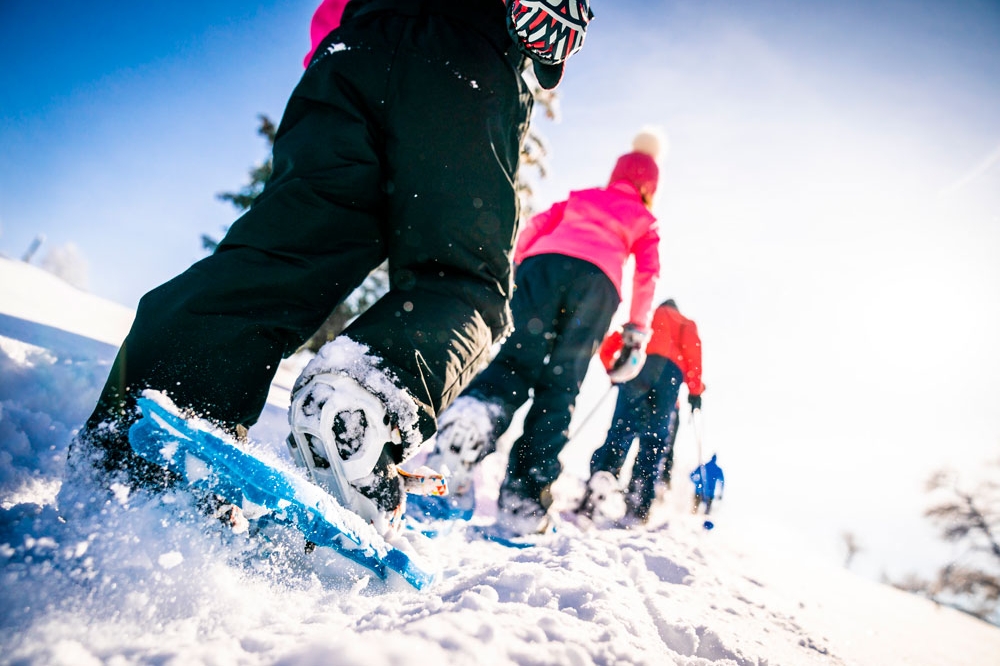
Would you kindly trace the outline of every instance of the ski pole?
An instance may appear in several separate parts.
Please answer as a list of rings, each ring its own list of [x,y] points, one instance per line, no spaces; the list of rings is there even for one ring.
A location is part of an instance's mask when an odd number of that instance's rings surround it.
[[[700,409],[691,411],[691,423],[695,436],[697,448],[698,466],[700,470],[703,492],[707,491],[707,471],[703,460],[702,447],[701,419],[696,417],[696,411],[700,413]]]
[[[696,441],[699,467],[703,467],[702,443],[702,439],[700,425],[700,419],[696,418],[696,413],[700,412],[700,410],[691,410],[691,420],[692,428],[694,432]]]
[[[599,410],[599,409],[610,394],[617,385],[615,384],[611,384],[608,389],[604,392],[590,412],[575,430],[573,434],[568,437],[566,443],[567,445],[575,439],[583,430],[586,425]]]
[[[708,512],[715,494],[715,489],[713,484],[711,499],[707,496],[708,488],[707,470],[703,459],[702,444],[701,419],[695,417],[695,411],[700,412],[700,409],[691,411],[691,421],[695,436],[697,446],[699,467],[702,487],[702,491],[699,493],[696,485],[696,502],[694,512],[696,514],[702,501],[706,501],[706,516]],[[711,520],[706,518],[703,523],[703,527],[707,530],[713,530],[714,524]]]

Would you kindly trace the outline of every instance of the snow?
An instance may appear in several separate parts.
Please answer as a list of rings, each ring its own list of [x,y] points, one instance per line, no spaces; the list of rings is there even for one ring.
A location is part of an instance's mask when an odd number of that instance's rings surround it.
[[[303,382],[311,377],[328,373],[342,373],[347,375],[363,388],[380,397],[396,416],[396,424],[399,428],[404,445],[415,441],[420,441],[417,406],[414,400],[407,394],[396,386],[387,374],[387,370],[381,368],[378,357],[371,354],[366,346],[342,336],[323,346],[315,357],[307,363],[302,372]],[[409,459],[415,452],[408,444],[404,449],[404,455]]]
[[[3,300],[1,314],[69,331],[117,347],[130,326],[134,313],[126,307],[97,297],[76,288],[52,274],[22,262],[2,259],[0,263],[0,286]]]
[[[266,546],[207,523],[181,492],[155,497],[121,495],[100,516],[63,519],[55,502],[70,439],[89,413],[131,317],[114,307],[56,281],[37,268],[0,258],[0,646],[0,663],[93,664],[404,664],[740,664],[996,664],[1000,653],[1000,628],[808,558],[792,530],[776,533],[752,524],[727,521],[725,503],[739,500],[732,492],[720,503],[712,532],[687,511],[690,489],[681,473],[647,530],[582,530],[568,524],[530,548],[516,549],[472,538],[459,529],[424,544],[442,569],[438,581],[424,593],[387,585],[343,567],[338,558],[301,552],[292,534]],[[281,456],[288,380],[304,362],[293,358],[252,437],[274,444],[274,455]],[[492,457],[480,469],[480,514],[486,515],[501,465]],[[578,479],[560,481],[567,496],[579,490]],[[585,463],[573,459],[566,468],[577,470]]]

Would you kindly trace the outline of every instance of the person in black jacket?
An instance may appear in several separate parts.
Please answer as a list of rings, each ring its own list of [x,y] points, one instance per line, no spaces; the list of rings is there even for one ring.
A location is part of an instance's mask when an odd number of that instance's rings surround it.
[[[290,417],[292,455],[344,504],[384,531],[397,524],[405,496],[395,468],[435,432],[435,416],[456,397],[510,326],[511,254],[519,214],[513,185],[533,98],[520,74],[528,49],[518,28],[534,11],[565,45],[566,27],[540,10],[513,0],[350,0],[336,28],[317,43],[305,73],[290,97],[275,138],[272,175],[251,209],[233,224],[215,253],[144,296],[95,409],[72,447],[70,465],[80,471],[94,470],[105,487],[119,477],[131,486],[155,487],[171,481],[131,451],[127,438],[137,394],[146,388],[164,391],[177,404],[236,432],[253,424],[264,407],[269,385],[281,359],[295,351],[376,266],[388,258],[390,291],[323,348],[296,383]],[[556,85],[565,59],[543,50],[533,54],[542,85]],[[582,42],[582,32],[570,34],[574,48]],[[343,4],[326,0],[320,10]]]

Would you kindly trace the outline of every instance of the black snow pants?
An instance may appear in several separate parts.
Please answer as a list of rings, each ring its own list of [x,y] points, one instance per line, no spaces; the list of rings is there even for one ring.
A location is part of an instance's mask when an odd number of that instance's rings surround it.
[[[655,487],[662,474],[669,481],[678,423],[677,399],[684,375],[675,363],[663,356],[650,354],[637,378],[620,385],[614,415],[604,444],[593,453],[590,464],[591,474],[601,471],[608,471],[618,477],[635,439],[640,440],[630,479],[626,499],[630,511],[645,520],[655,497]]]
[[[592,358],[606,333],[621,300],[613,283],[601,270],[589,262],[561,255],[546,254],[527,258],[517,269],[516,288],[512,304],[515,328],[494,359],[466,390],[466,394],[502,405],[503,411],[498,420],[496,432],[501,433],[508,428],[517,409],[532,397],[532,403],[525,418],[523,434],[514,442],[510,455],[504,485],[518,495],[541,501],[542,492],[560,475],[562,467],[557,457],[566,443],[576,399]]]
[[[352,340],[366,345],[421,408],[421,434],[431,436],[436,416],[487,362],[491,346],[510,329],[511,254],[517,226],[516,171],[532,101],[506,28],[503,4],[497,0],[380,0],[357,2],[348,7],[347,20],[322,43],[289,100],[275,139],[273,175],[251,209],[235,222],[215,253],[141,298],[133,327],[122,347],[88,428],[110,419],[127,422],[135,393],[147,387],[163,389],[177,402],[228,426],[251,425],[258,419],[279,362],[307,340],[333,310],[385,259],[389,261],[390,291],[344,331]]]

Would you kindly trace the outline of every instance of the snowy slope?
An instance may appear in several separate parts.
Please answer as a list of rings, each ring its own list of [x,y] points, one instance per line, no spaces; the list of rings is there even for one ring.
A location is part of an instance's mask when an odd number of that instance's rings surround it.
[[[102,299],[74,287],[59,278],[32,265],[0,257],[0,314],[4,315],[6,320],[13,319],[25,320],[80,335],[108,345],[116,349],[126,334],[135,314],[128,308]],[[4,324],[0,323],[0,334],[6,335]]]
[[[70,437],[88,414],[131,314],[53,281],[52,277],[29,266],[0,259],[0,595],[0,663],[357,664],[742,664],[1000,664],[1000,630],[954,611],[801,558],[794,543],[744,525],[728,525],[721,506],[716,530],[707,532],[685,511],[688,489],[678,480],[650,531],[579,531],[569,525],[540,546],[519,550],[467,538],[460,529],[428,544],[442,569],[442,577],[428,593],[388,590],[368,579],[338,575],[337,563],[301,553],[292,535],[274,540],[265,556],[258,547],[185,514],[185,497],[135,498],[125,506],[111,506],[102,518],[62,521],[54,502]],[[254,436],[277,443],[283,427],[279,387]],[[498,464],[486,467],[483,490],[493,488]]]

